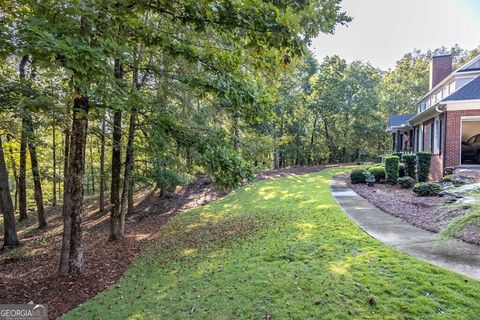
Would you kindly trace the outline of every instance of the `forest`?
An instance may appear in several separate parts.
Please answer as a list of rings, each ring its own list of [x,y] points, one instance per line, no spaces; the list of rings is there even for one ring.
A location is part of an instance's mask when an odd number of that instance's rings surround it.
[[[83,273],[85,265],[82,249],[82,216],[84,199],[98,198],[98,213],[109,217],[109,242],[124,238],[125,219],[133,209],[133,196],[136,191],[152,188],[160,189],[160,197],[166,197],[178,187],[189,183],[201,174],[208,175],[219,188],[232,189],[252,179],[257,171],[290,167],[355,162],[361,152],[372,158],[389,150],[390,138],[385,131],[388,114],[415,112],[415,101],[428,87],[428,63],[432,55],[453,50],[456,63],[464,62],[480,50],[467,51],[458,47],[406,53],[391,70],[381,70],[363,61],[347,62],[339,56],[330,56],[319,62],[308,49],[311,39],[322,33],[333,33],[338,26],[348,24],[352,19],[341,9],[340,0],[314,1],[190,1],[117,1],[111,0],[61,1],[2,0],[0,14],[0,207],[2,214],[4,251],[19,246],[22,240],[16,235],[23,222],[34,217],[39,230],[49,230],[47,208],[61,206],[63,221],[63,239],[58,271],[61,276]]]

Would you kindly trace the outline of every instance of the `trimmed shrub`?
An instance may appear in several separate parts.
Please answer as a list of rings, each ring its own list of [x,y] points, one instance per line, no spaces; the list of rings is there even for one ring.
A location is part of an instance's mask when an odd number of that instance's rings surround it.
[[[385,180],[385,168],[382,166],[374,166],[367,169],[375,178],[376,182],[380,182]]]
[[[368,170],[364,170],[363,173],[364,176],[366,181],[369,180],[375,180],[375,176],[369,171]]]
[[[418,195],[421,196],[432,196],[439,195],[442,190],[440,185],[438,183],[424,182],[420,182],[415,185],[412,190],[414,192]]]
[[[352,183],[355,184],[361,183],[365,183],[365,177],[363,173],[365,171],[361,169],[353,169],[350,174],[350,178]]]
[[[416,180],[409,176],[405,176],[397,179],[397,183],[403,188],[408,189],[412,188],[415,185],[416,181]]]
[[[416,172],[417,156],[414,154],[404,154],[402,157],[403,162],[405,165],[405,175],[410,177],[414,179],[416,178]]]
[[[399,165],[399,177],[404,177],[406,175],[405,164],[400,162]]]
[[[431,154],[427,152],[418,152],[417,155],[417,169],[418,181],[420,182],[424,182],[428,181],[431,163]]]
[[[397,156],[400,160],[401,158],[403,154],[404,153],[396,152],[391,154],[393,156]]]
[[[393,184],[396,184],[397,182],[399,170],[399,157],[397,156],[389,156],[385,158],[385,165],[386,181]]]

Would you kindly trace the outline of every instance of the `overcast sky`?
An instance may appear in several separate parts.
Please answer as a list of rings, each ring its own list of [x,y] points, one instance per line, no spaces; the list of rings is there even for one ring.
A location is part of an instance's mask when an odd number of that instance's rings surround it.
[[[472,49],[480,45],[480,0],[343,0],[342,7],[354,20],[347,26],[339,26],[333,35],[321,35],[312,42],[311,49],[317,58],[321,60],[324,56],[337,54],[349,62],[356,60],[370,61],[374,66],[386,69],[394,66],[396,61],[406,53],[416,49],[426,50],[444,46],[450,47],[457,43],[464,49]]]

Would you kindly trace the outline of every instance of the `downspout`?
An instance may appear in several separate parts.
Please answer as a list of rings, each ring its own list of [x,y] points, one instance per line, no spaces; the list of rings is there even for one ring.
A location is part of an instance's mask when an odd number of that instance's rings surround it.
[[[441,149],[442,159],[442,178],[445,172],[446,162],[446,138],[447,116],[447,112],[445,112],[444,115],[442,123],[442,129],[441,133],[442,145]],[[440,103],[439,105],[435,107],[435,111],[436,111],[441,114],[442,112],[447,110],[440,110]]]

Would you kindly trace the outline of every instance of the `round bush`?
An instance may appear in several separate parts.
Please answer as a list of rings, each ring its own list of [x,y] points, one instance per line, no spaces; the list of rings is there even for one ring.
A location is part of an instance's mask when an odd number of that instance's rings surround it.
[[[418,195],[421,196],[432,196],[439,195],[441,191],[441,187],[438,183],[422,182],[421,182],[416,184],[412,190],[414,192]]]
[[[385,180],[385,168],[382,166],[374,166],[369,168],[368,167],[368,171],[374,175],[376,182],[381,182]]]
[[[355,184],[361,183],[365,183],[364,169],[353,169],[350,174],[350,178],[352,183]]]
[[[385,158],[385,165],[386,181],[393,184],[396,184],[397,182],[399,171],[399,157],[397,156],[389,156]]]
[[[416,180],[409,176],[404,176],[406,177],[401,177],[397,179],[397,183],[403,188],[408,189],[412,188],[415,185],[416,181]]]

